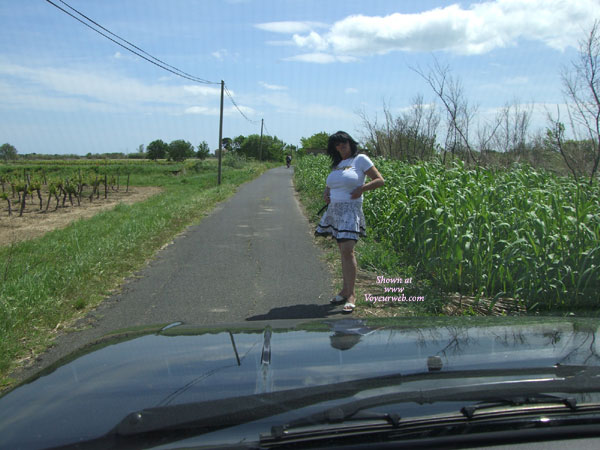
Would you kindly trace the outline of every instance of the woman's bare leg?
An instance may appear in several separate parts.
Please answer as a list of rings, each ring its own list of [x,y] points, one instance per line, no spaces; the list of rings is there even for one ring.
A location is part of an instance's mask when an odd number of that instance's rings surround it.
[[[351,240],[338,243],[340,251],[342,264],[343,287],[341,295],[347,298],[349,302],[354,303],[355,291],[354,292],[357,269],[357,264],[354,251],[354,247],[357,241]]]

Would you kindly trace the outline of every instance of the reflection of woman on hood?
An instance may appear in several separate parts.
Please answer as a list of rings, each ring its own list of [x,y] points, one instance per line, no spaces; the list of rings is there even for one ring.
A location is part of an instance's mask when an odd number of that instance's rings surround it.
[[[357,334],[345,334],[336,332],[334,335],[330,336],[330,345],[334,348],[340,350],[347,350],[351,348],[355,345],[360,341],[361,336]]]
[[[366,326],[362,320],[354,319],[350,319],[348,320],[341,320],[331,323],[334,333],[330,338],[330,345],[334,348],[340,350],[347,350],[353,347],[360,341],[361,337],[369,334],[375,331]]]

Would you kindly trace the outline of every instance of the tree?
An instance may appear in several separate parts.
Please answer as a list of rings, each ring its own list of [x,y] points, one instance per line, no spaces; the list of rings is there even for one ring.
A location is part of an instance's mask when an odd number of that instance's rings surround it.
[[[440,120],[436,105],[425,105],[422,95],[418,94],[413,98],[410,110],[398,116],[394,117],[388,106],[384,102],[383,109],[386,123],[379,125],[376,119],[371,121],[364,112],[360,114],[367,132],[365,137],[366,147],[370,154],[408,161],[421,160],[427,159],[434,154],[436,146],[436,135]]]
[[[222,147],[224,150],[231,151],[232,149],[232,139],[228,137],[226,137],[222,139]]]
[[[504,161],[505,165],[510,165],[513,161],[518,161],[528,153],[533,148],[528,144],[529,132],[529,127],[531,120],[533,109],[533,105],[525,105],[516,99],[511,103],[506,103],[504,107],[499,110],[493,125],[489,126],[483,132],[479,129],[480,138],[479,149],[482,155],[483,160],[487,155],[497,161]],[[496,129],[494,134],[487,131],[493,127]],[[494,148],[488,148],[492,144]]]
[[[184,140],[175,140],[170,143],[168,147],[168,156],[169,160],[178,161],[183,161],[187,158],[192,158],[194,155],[194,149],[191,143]]]
[[[473,118],[475,111],[468,103],[460,80],[452,77],[448,66],[441,66],[436,59],[433,67],[427,75],[419,69],[413,69],[417,73],[426,81],[440,100],[446,111],[447,129],[446,140],[444,148],[444,161],[449,148],[453,156],[466,150],[467,159],[471,158],[477,162],[469,138],[469,128]]]
[[[246,138],[245,136],[241,135],[238,136],[232,139],[228,137],[227,138],[223,138],[223,146],[224,150],[235,152],[238,152],[241,148],[242,144]]]
[[[576,178],[580,175],[589,175],[589,181],[592,185],[600,163],[600,20],[595,20],[587,37],[580,42],[578,59],[572,62],[572,67],[570,71],[564,70],[562,77],[565,94],[568,100],[568,112],[572,130],[577,142],[588,142],[583,147],[573,146],[569,149],[565,144],[564,135],[564,124],[560,122],[560,109],[557,118],[548,117],[551,125],[548,135],[553,141],[554,146],[559,150],[566,164]],[[585,164],[585,159],[591,158],[590,164]],[[588,153],[585,147],[590,145]]]
[[[243,143],[246,138],[242,135],[240,135],[233,139],[231,146],[232,151],[238,151],[240,150]]]
[[[315,134],[308,138],[304,138],[304,137],[300,139],[302,148],[307,149],[327,149],[328,145],[329,134],[325,132],[320,132]]]
[[[240,147],[238,152],[248,157],[259,159],[259,156],[262,155],[262,160],[281,161],[283,157],[283,151],[285,146],[284,142],[275,137],[264,135],[262,138],[262,150],[261,147],[261,140],[260,135],[254,134],[245,138]]]
[[[206,159],[209,155],[210,153],[210,149],[208,144],[206,141],[203,141],[198,145],[197,150],[197,157],[202,160]]]
[[[147,155],[146,154],[144,150],[144,144],[139,144],[138,148],[136,153],[133,153],[127,154],[127,158],[132,159],[145,159]]]
[[[17,149],[12,145],[8,143],[6,143],[1,146],[0,147],[0,159],[5,160],[12,160],[17,159]]]
[[[467,161],[467,163],[471,161],[478,167],[483,163],[483,158],[488,151],[502,123],[501,115],[490,123],[480,123],[474,124],[474,119],[478,108],[469,104],[460,79],[456,78],[451,75],[449,66],[441,66],[438,61],[434,59],[434,65],[427,75],[419,69],[412,68],[418,74],[427,82],[441,102],[446,112],[446,136],[444,148],[444,163],[446,158],[447,151],[450,150],[451,154]],[[528,122],[528,115],[518,114],[521,119],[525,118],[525,126]],[[473,136],[477,137],[477,150],[473,140]]]
[[[166,158],[169,149],[169,145],[159,139],[152,142],[147,146],[146,150],[148,158],[152,160],[162,159]]]

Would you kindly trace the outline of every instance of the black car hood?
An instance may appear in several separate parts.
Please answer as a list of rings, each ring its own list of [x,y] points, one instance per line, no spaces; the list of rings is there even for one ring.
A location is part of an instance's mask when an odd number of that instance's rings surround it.
[[[148,331],[126,332],[110,337],[73,355],[0,397],[0,448],[37,448],[96,438],[112,429],[128,414],[142,409],[214,400],[338,383],[391,374],[407,375],[424,372],[503,368],[552,367],[558,365],[600,366],[600,346],[595,338],[599,321],[538,318],[480,320],[464,318],[432,318],[413,320],[404,318],[398,321],[346,319],[290,325],[259,324],[204,328],[182,325]]]

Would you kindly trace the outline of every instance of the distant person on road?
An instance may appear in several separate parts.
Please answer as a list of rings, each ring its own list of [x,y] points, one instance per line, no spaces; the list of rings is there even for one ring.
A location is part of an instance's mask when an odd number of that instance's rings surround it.
[[[287,168],[289,168],[291,163],[292,158],[291,155],[287,155],[286,158],[286,162]]]
[[[357,269],[357,264],[354,252],[354,248],[359,236],[366,236],[365,229],[365,220],[362,208],[362,192],[378,188],[384,185],[383,178],[368,156],[358,153],[357,144],[350,135],[341,130],[329,137],[327,152],[332,161],[332,170],[326,180],[326,188],[323,195],[328,206],[316,229],[315,234],[322,236],[331,236],[337,240],[341,255],[343,282],[343,287],[340,293],[329,301],[333,304],[344,303],[343,312],[352,312],[355,307],[355,293],[354,289]],[[365,175],[372,180],[364,185]]]

